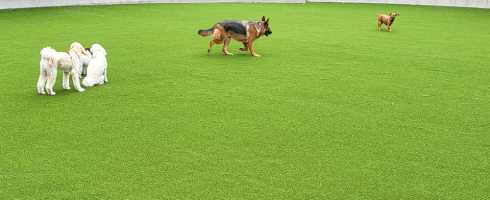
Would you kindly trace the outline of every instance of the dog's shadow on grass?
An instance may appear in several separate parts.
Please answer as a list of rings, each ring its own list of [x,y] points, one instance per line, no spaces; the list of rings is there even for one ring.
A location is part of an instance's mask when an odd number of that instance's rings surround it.
[[[389,33],[393,33],[393,31],[391,32],[386,29],[381,29],[378,31],[377,32]]]
[[[84,92],[80,92],[73,88],[73,86],[70,90],[66,90],[60,87],[60,88],[55,87],[54,90],[56,94],[56,95],[40,94],[35,93],[30,97],[35,98],[39,98],[43,97],[48,98],[57,98],[55,97],[62,98],[60,97],[65,98],[71,97],[69,98],[76,96],[80,96],[80,98],[83,98],[79,95],[86,95],[89,93],[99,90],[104,87],[107,87],[105,83],[104,85],[99,85],[91,87],[84,87],[85,91]]]
[[[239,52],[233,52],[233,55],[225,55],[221,52],[212,52],[208,54],[209,53],[205,52],[203,53],[199,53],[194,55],[196,56],[203,59],[220,60],[258,60],[263,59],[264,54],[260,57],[255,57],[251,55],[249,54],[251,53]]]
[[[34,93],[32,96],[31,94],[31,98],[36,98],[34,99],[41,98],[66,98],[70,97],[74,95],[79,95],[84,93],[86,92],[81,92],[81,93],[77,91],[73,90],[68,90],[58,89],[60,90],[55,90],[56,94],[57,95],[40,94]]]

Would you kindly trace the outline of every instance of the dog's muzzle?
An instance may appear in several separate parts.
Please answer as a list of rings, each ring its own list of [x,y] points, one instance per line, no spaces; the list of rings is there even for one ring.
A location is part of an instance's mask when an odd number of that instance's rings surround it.
[[[264,33],[266,36],[267,36],[273,33],[271,32],[273,31],[268,30]]]

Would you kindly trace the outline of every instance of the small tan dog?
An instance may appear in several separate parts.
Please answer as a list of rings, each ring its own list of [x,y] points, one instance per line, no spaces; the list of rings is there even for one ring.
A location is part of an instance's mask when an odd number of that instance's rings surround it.
[[[400,14],[396,12],[392,12],[387,15],[385,14],[378,14],[377,17],[377,31],[380,31],[382,24],[385,24],[387,27],[389,32],[393,31],[391,26],[392,26],[394,22],[396,17],[400,15]]]

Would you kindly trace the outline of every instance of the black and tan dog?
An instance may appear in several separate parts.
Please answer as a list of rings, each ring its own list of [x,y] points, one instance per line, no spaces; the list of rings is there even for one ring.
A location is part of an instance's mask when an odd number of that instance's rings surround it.
[[[229,20],[217,23],[212,28],[205,30],[199,30],[198,34],[204,37],[207,36],[212,35],[213,37],[209,44],[208,50],[208,54],[210,53],[211,49],[214,44],[219,44],[223,43],[223,53],[226,55],[234,55],[228,51],[228,47],[232,39],[242,42],[245,47],[239,49],[243,51],[248,51],[254,56],[259,57],[260,55],[256,53],[253,47],[253,42],[259,38],[263,35],[267,36],[272,34],[269,24],[269,19],[266,19],[264,15],[260,21],[245,21]]]
[[[392,30],[392,26],[397,16],[399,16],[399,14],[400,13],[392,12],[388,14],[378,14],[377,17],[377,30],[380,31],[382,24],[385,24],[387,27],[389,32],[393,31]]]

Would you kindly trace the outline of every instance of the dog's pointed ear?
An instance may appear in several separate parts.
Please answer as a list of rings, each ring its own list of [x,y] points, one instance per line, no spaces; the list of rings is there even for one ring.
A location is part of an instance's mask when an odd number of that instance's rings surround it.
[[[265,16],[263,16],[261,20],[261,21],[265,21]]]
[[[265,23],[268,24],[269,23],[269,19],[268,17],[266,21],[265,19]]]

